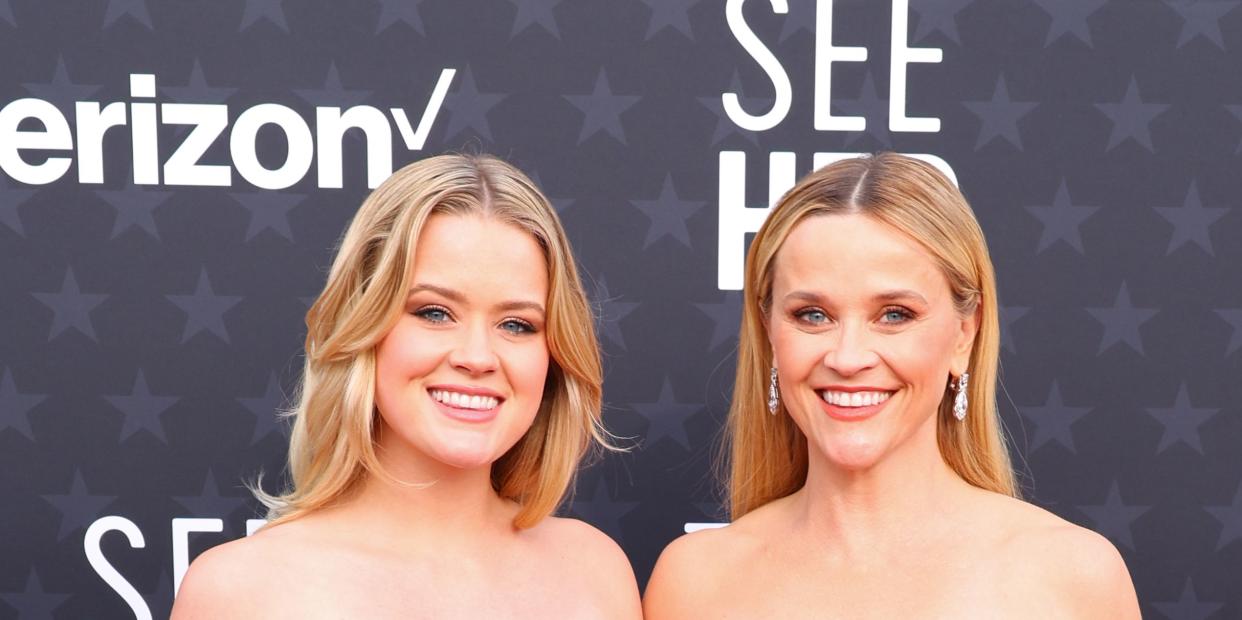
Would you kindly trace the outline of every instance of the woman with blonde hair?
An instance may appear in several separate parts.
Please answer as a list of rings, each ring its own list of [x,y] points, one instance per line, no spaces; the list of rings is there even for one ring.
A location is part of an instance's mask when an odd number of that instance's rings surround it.
[[[554,617],[631,618],[640,615],[636,582],[625,555],[607,536],[580,521],[551,517],[571,484],[578,462],[591,445],[608,446],[600,421],[602,371],[592,318],[563,229],[549,203],[526,176],[500,160],[484,156],[450,155],[428,158],[397,171],[367,198],[345,233],[324,290],[307,314],[306,359],[289,448],[290,489],[280,496],[260,496],[270,508],[269,523],[253,536],[207,550],[190,567],[176,599],[173,618],[311,617]]]
[[[887,153],[837,162],[805,177],[781,199],[755,237],[748,252],[734,399],[729,413],[727,489],[733,524],[679,538],[663,552],[648,586],[644,606],[648,618],[736,617],[897,618],[946,617],[1137,618],[1137,600],[1123,560],[1107,539],[1020,500],[997,413],[995,393],[1000,339],[994,273],[982,232],[962,194],[936,168],[910,157]]]

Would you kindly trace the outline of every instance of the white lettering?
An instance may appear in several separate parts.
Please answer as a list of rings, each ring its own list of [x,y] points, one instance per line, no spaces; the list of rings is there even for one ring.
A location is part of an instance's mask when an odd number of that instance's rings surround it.
[[[832,46],[833,0],[819,0],[816,10],[816,47],[814,111],[814,126],[817,131],[863,131],[866,127],[866,118],[859,116],[833,116],[831,112],[831,67],[833,62],[865,62],[868,57],[868,49],[863,47]]]
[[[127,114],[125,104],[121,102],[114,102],[101,108],[99,102],[76,102],[76,123],[78,135],[78,167],[79,183],[104,183],[102,151],[103,138],[109,128],[126,125]]]
[[[188,535],[192,532],[208,532],[217,533],[223,531],[223,520],[218,518],[173,518],[172,523],[172,558],[174,597],[175,598],[189,565],[188,548]]]
[[[232,181],[231,168],[225,165],[207,165],[198,163],[201,157],[228,125],[228,106],[220,104],[199,104],[167,103],[161,105],[161,117],[164,124],[189,125],[194,127],[182,143],[170,156],[164,166],[164,182],[170,185],[206,186],[230,186]]]
[[[132,103],[131,108],[131,125],[134,183],[140,185],[159,185],[159,157],[156,126],[157,122],[156,114],[157,106],[153,103]],[[131,74],[131,97],[155,97],[155,75],[145,74]]]
[[[86,531],[84,539],[84,550],[89,564],[108,586],[114,590],[130,608],[137,620],[151,620],[152,615],[145,601],[135,588],[116,570],[104,556],[100,544],[103,535],[110,531],[119,531],[124,534],[132,548],[145,548],[145,542],[142,532],[131,520],[118,516],[105,516],[92,523]]]
[[[408,150],[421,150],[442,105],[450,85],[455,76],[456,69],[444,68],[441,73],[436,85],[420,120],[417,132],[411,132],[411,126],[404,110],[400,108],[391,108],[390,111]]]
[[[325,188],[343,188],[342,142],[345,131],[351,128],[362,129],[366,137],[368,160],[368,186],[374,188],[392,173],[391,131],[387,118],[376,108],[369,106],[354,106],[342,113],[338,107],[322,107],[317,109],[316,137],[319,149],[318,158],[318,186]]]
[[[750,131],[765,131],[778,125],[789,112],[792,100],[792,87],[787,73],[769,48],[764,45],[745,21],[742,11],[743,0],[728,0],[726,4],[726,19],[730,29],[739,43],[766,73],[775,90],[775,99],[771,109],[762,115],[756,116],[745,111],[741,106],[738,94],[730,92],[722,93],[722,104],[727,115],[737,126]],[[787,0],[769,0],[775,14],[788,14]]]
[[[51,103],[38,99],[24,98],[13,101],[0,110],[0,168],[13,179],[26,184],[41,185],[52,183],[64,175],[71,163],[71,157],[48,157],[42,164],[34,165],[26,163],[19,153],[23,149],[72,150],[73,138],[66,120],[62,113]],[[19,131],[18,127],[27,117],[39,120],[44,126],[43,131]]]
[[[310,130],[304,120],[293,110],[282,105],[269,103],[257,105],[244,111],[235,122],[230,139],[230,148],[235,167],[241,176],[254,185],[266,189],[283,189],[291,186],[303,177],[310,168],[314,145]],[[266,124],[276,125],[284,132],[288,146],[286,160],[281,166],[273,170],[266,169],[258,160],[256,149],[256,140],[259,129]]]
[[[940,119],[934,117],[918,118],[906,116],[907,88],[907,65],[911,63],[942,63],[943,53],[941,48],[916,48],[908,47],[908,26],[909,0],[893,0],[893,8],[890,69],[889,130],[895,132],[927,132],[934,133],[940,131]]]

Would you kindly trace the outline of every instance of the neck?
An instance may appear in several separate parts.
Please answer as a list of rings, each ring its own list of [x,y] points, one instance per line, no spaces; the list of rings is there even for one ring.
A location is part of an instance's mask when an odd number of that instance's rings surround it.
[[[954,511],[959,499],[973,489],[942,460],[936,441],[935,417],[873,466],[861,469],[844,468],[810,446],[807,482],[794,496],[794,526],[848,554],[872,556],[890,546],[913,540],[932,540],[942,533],[950,533],[955,521]]]

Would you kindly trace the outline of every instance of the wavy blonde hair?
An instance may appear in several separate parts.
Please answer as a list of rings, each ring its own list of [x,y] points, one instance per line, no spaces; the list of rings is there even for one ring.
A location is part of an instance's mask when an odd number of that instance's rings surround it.
[[[294,408],[288,465],[291,486],[286,493],[274,497],[256,489],[256,495],[268,506],[270,523],[285,522],[331,504],[355,490],[368,474],[395,479],[384,471],[376,457],[375,347],[400,317],[409,288],[416,245],[425,224],[434,214],[477,214],[510,224],[532,234],[544,252],[548,277],[546,336],[551,359],[544,397],[534,421],[522,438],[492,465],[491,482],[499,495],[522,505],[512,525],[528,529],[557,508],[574,478],[578,463],[592,445],[609,446],[601,422],[602,366],[592,316],[564,230],[550,204],[529,178],[505,162],[489,156],[445,155],[425,159],[398,170],[368,196],[345,232],[324,289],[306,316],[305,364]]]
[[[772,356],[765,322],[771,305],[774,258],[791,231],[804,219],[815,216],[858,213],[889,225],[921,243],[939,266],[949,285],[956,310],[964,317],[977,312],[979,323],[969,363],[968,414],[960,423],[952,415],[953,393],[947,389],[938,408],[937,441],[942,458],[963,480],[978,487],[1015,497],[1020,496],[997,411],[996,390],[1000,336],[994,272],[983,233],[963,195],[947,178],[928,163],[893,153],[843,160],[810,173],[782,197],[752,241],[747,258],[735,386],[726,429],[726,451],[729,457],[725,483],[733,520],[769,502],[795,492],[805,484],[808,464],[807,439],[788,414],[769,415],[766,404]]]

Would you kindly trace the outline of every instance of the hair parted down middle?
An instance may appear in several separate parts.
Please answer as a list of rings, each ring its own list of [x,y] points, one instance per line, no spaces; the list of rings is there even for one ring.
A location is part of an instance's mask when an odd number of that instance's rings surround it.
[[[940,172],[925,162],[893,152],[838,161],[806,176],[780,199],[751,243],[746,262],[742,318],[734,392],[726,428],[727,465],[724,475],[732,520],[801,488],[807,479],[808,441],[783,407],[772,417],[767,410],[767,393],[772,354],[766,324],[771,302],[774,262],[780,247],[796,225],[809,217],[859,213],[889,225],[918,241],[938,264],[949,285],[957,311],[964,316],[977,312],[979,322],[969,363],[968,414],[961,423],[952,416],[953,392],[947,388],[937,411],[937,441],[942,458],[959,476],[974,486],[1016,497],[1019,493],[997,412],[996,389],[1000,337],[995,276],[983,233],[962,193]]]
[[[428,219],[435,214],[479,214],[516,226],[532,235],[544,251],[548,276],[546,335],[550,356],[549,373],[540,409],[526,434],[492,466],[492,484],[500,496],[521,504],[513,526],[527,529],[556,510],[571,483],[580,461],[592,444],[608,448],[607,434],[601,425],[602,367],[591,313],[566,236],[553,208],[529,178],[508,164],[491,156],[442,155],[415,162],[397,171],[368,196],[345,232],[323,291],[308,312],[304,370],[294,406],[288,465],[290,489],[276,497],[254,490],[268,507],[271,524],[291,520],[348,496],[369,474],[394,479],[382,469],[376,455],[375,348],[403,312],[417,241]],[[405,484],[427,481],[396,481]]]

